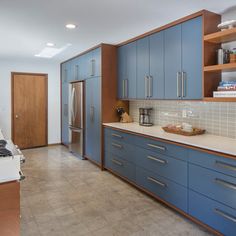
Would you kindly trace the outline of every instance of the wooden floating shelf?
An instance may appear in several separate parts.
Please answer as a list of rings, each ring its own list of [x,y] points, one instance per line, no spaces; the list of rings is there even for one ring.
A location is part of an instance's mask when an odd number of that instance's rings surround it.
[[[220,98],[210,97],[205,97],[204,96],[203,101],[210,102],[236,102],[236,98],[232,98],[224,97]]]
[[[228,29],[214,33],[207,35],[204,36],[204,40],[205,42],[216,43],[225,43],[233,41],[236,41],[236,28],[231,28],[233,29]]]
[[[236,63],[226,63],[228,64],[213,65],[209,66],[205,66],[204,68],[204,72],[210,72],[225,71],[225,72],[230,71],[236,71]]]

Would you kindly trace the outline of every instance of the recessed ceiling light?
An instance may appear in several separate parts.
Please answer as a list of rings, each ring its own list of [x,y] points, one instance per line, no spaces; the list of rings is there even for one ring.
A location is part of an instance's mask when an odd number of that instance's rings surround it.
[[[74,24],[68,24],[67,23],[66,28],[71,29],[75,29],[77,26]]]
[[[46,45],[49,47],[51,47],[55,46],[55,44],[50,42],[49,41]]]

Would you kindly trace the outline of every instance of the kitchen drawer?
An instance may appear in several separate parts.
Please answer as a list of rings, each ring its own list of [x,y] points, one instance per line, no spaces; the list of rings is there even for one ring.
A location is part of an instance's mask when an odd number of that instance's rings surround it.
[[[186,188],[171,181],[157,174],[143,169],[138,167],[136,167],[136,184],[142,187],[156,195],[162,199],[170,203],[180,209],[186,212],[187,212],[187,190]]]
[[[215,201],[201,195],[192,191],[189,191],[189,214],[206,224],[220,232],[226,236],[232,236],[236,235],[236,210],[221,204]]]
[[[128,143],[125,143],[114,140],[105,140],[105,151],[106,151],[110,153],[120,157],[126,160],[131,162],[135,162],[135,149],[136,147]]]
[[[167,178],[171,180],[187,187],[187,170],[188,166],[187,162],[170,157],[166,155],[164,155],[160,153],[152,152],[152,151],[140,148],[137,147],[135,151],[136,151],[136,155],[135,156],[137,165],[159,175]]]
[[[236,160],[231,159],[227,158],[217,155],[210,154],[203,152],[192,150],[190,148],[189,153],[189,162],[217,171],[222,173],[236,177]]]
[[[123,142],[127,143],[127,142],[132,144],[133,143],[132,139],[133,141],[133,135],[127,133],[112,129],[108,128],[105,128],[105,140],[114,141]]]
[[[105,168],[107,168],[128,179],[134,182],[135,180],[135,166],[134,164],[123,159],[115,155],[108,152],[105,152]]]
[[[188,151],[187,149],[176,145],[170,144],[164,142],[158,141],[152,139],[135,136],[135,144],[139,146],[157,153],[161,153],[166,155],[181,159],[182,160],[187,161],[188,157]]]
[[[211,198],[227,205],[235,209],[236,209],[236,178],[222,174],[218,172],[213,171],[191,164],[189,164],[189,188],[195,191],[205,195]]]

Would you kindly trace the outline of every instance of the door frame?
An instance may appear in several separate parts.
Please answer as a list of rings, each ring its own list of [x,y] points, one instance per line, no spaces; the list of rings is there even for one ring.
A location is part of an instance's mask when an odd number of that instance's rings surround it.
[[[48,146],[48,74],[42,73],[38,73],[20,72],[11,72],[11,138],[14,143],[14,134],[15,130],[14,123],[14,87],[14,75],[25,75],[40,76],[44,76],[46,81],[45,85],[46,95],[45,102],[46,100],[45,113],[45,118],[46,122],[45,131],[45,135],[46,145],[44,146]]]

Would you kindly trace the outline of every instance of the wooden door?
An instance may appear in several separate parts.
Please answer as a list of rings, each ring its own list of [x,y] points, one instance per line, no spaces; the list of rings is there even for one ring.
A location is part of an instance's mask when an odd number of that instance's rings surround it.
[[[12,138],[15,144],[16,144],[21,148],[27,148],[38,147],[47,145],[47,75],[43,74],[12,73]]]

